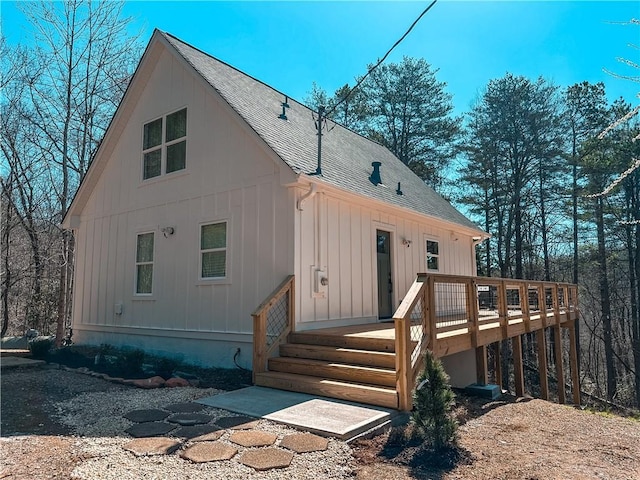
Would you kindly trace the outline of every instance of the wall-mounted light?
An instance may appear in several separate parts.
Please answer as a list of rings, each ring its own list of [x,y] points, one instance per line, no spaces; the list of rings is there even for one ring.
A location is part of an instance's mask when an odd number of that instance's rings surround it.
[[[161,232],[162,232],[165,238],[166,238],[171,235],[173,235],[175,231],[174,227],[173,227],[167,226],[169,227],[165,227],[161,228]]]
[[[412,240],[404,238],[402,240],[402,245],[408,248],[411,246]]]

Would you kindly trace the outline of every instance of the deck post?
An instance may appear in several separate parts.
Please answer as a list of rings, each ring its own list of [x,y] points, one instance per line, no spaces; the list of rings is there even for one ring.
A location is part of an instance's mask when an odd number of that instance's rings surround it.
[[[581,405],[580,380],[576,335],[576,324],[575,326],[576,319],[569,324],[570,360],[573,401],[574,405]]]
[[[546,341],[545,328],[536,331],[536,338],[538,358],[539,373],[541,393],[541,398],[545,400],[549,400],[548,379],[546,348]]]
[[[516,335],[518,336],[513,337],[512,340],[514,363],[514,375],[516,396],[523,397],[525,392],[524,383],[523,361],[522,354],[522,339],[521,335]]]
[[[410,343],[410,320],[395,318],[396,352],[396,361],[397,383],[396,388],[398,396],[398,406],[401,411],[410,411],[412,407],[411,390],[411,354],[409,349]]]
[[[252,370],[253,384],[256,380],[256,374],[265,372],[265,354],[266,332],[266,310],[257,315],[253,315],[253,366]]]
[[[501,343],[502,342],[498,341],[494,343],[494,362],[495,378],[495,382],[502,390],[503,388],[502,370],[501,349]]]
[[[554,340],[554,346],[553,344],[556,368],[556,372],[558,385],[558,399],[560,404],[565,404],[566,402],[565,384],[564,377],[564,371],[562,357],[562,338],[560,325],[558,323],[553,326]]]
[[[476,347],[475,351],[476,355],[476,383],[479,385],[486,385],[489,383],[488,376],[487,359],[487,355],[486,346],[482,346]]]

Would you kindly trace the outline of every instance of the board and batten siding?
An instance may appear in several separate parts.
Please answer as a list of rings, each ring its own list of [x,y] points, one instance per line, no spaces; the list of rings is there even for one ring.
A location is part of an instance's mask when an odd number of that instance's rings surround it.
[[[426,272],[426,240],[436,240],[439,245],[439,273],[462,275],[476,275],[473,241],[470,235],[455,232],[438,221],[430,222],[422,217],[366,200],[345,199],[334,192],[323,191],[319,186],[317,194],[305,201],[302,211],[296,211],[296,272],[297,292],[296,307],[297,329],[301,330],[378,321],[378,298],[376,248],[376,229],[391,232],[391,254],[393,282],[393,309],[397,308],[416,277],[417,273]],[[314,272],[317,268],[326,272],[328,283],[324,297],[314,297]],[[298,196],[304,195],[308,189],[298,189]],[[409,247],[401,243],[403,239],[411,241]]]
[[[128,344],[164,353],[181,352],[187,358],[209,364],[232,365],[232,354],[213,352],[217,347],[235,351],[235,345],[244,344],[247,348],[239,361],[249,367],[251,356],[252,312],[274,287],[293,270],[293,212],[295,208],[294,192],[282,186],[280,168],[254,136],[201,79],[185,68],[182,62],[165,51],[160,57],[97,184],[83,209],[76,235],[76,273],[73,308],[74,339],[88,343]],[[187,157],[185,170],[142,181],[142,132],[145,123],[182,108],[187,108]],[[227,220],[227,279],[222,281],[199,281],[200,224]],[[136,235],[145,232],[154,232],[153,294],[149,296],[134,295]],[[161,230],[172,226],[174,233],[165,237]],[[199,343],[184,343],[182,339],[203,341]]]

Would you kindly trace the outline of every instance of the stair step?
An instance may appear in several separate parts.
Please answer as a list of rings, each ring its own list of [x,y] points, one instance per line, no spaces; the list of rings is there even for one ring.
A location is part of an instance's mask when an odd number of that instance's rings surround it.
[[[320,360],[338,363],[395,369],[395,353],[354,349],[332,346],[287,343],[280,345],[280,357],[289,357]]]
[[[328,397],[363,403],[396,409],[398,408],[398,399],[395,389],[385,387],[352,383],[330,379],[296,374],[276,372],[265,372],[255,374],[255,385]]]
[[[378,338],[343,335],[334,335],[310,332],[292,332],[289,336],[289,342],[313,345],[333,346],[338,347],[354,349],[368,350],[393,353],[395,350],[395,340],[392,338]]]
[[[396,375],[395,370],[391,369],[374,368],[367,366],[353,365],[322,360],[316,360],[300,358],[282,357],[277,357],[269,359],[268,367],[270,371],[290,373],[348,381],[395,388],[396,382]]]

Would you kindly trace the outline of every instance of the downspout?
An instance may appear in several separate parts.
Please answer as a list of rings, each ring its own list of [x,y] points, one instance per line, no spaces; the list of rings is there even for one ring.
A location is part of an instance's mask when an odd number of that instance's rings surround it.
[[[314,196],[317,192],[317,186],[315,183],[311,183],[309,191],[302,196],[298,201],[297,206],[298,211],[303,211],[303,206],[305,201],[310,198]]]

